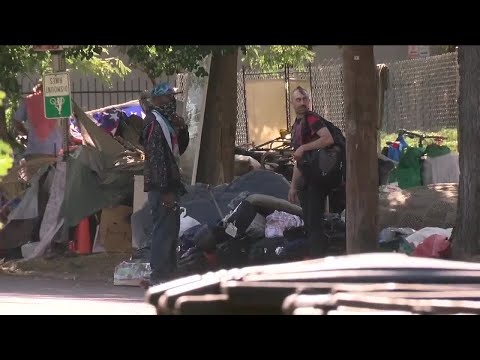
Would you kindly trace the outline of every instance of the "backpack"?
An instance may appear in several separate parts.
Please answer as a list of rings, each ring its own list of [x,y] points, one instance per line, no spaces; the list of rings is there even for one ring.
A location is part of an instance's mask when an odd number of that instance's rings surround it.
[[[346,139],[344,135],[340,129],[328,120],[324,119],[325,124],[332,136],[335,144],[336,145],[340,148],[341,153],[342,169],[342,173],[343,181],[347,180],[346,179]]]
[[[336,188],[346,179],[346,141],[345,137],[340,129],[332,123],[322,118],[334,141],[334,145],[325,149],[318,149],[305,152],[299,166],[304,174],[315,182],[327,188]]]

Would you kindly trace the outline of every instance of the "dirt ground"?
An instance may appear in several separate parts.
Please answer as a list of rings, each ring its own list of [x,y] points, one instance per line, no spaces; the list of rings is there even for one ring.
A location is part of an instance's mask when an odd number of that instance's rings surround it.
[[[65,257],[58,257],[50,259],[42,258],[27,260],[18,260],[5,262],[0,265],[0,273],[12,275],[22,275],[58,279],[81,280],[90,280],[101,281],[113,284],[113,276],[115,267],[123,261],[130,259],[130,254],[101,254],[82,255]]]
[[[41,258],[29,260],[17,260],[0,263],[0,275],[8,275],[64,280],[95,281],[113,285],[113,276],[115,267],[122,262],[130,258],[130,254],[103,254],[81,255],[65,257],[58,257],[51,259]],[[480,262],[480,254],[464,260],[471,262]]]

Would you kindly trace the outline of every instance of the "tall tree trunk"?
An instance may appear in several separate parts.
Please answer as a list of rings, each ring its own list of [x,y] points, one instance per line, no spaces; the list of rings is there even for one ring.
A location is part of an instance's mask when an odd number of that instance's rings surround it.
[[[7,141],[8,139],[8,131],[7,127],[6,118],[5,107],[1,106],[0,107],[0,139],[4,141]]]
[[[377,102],[376,69],[374,58],[373,46],[343,46],[343,65],[344,95],[346,114],[347,168],[346,195],[347,240],[347,254],[375,251],[377,249],[378,189],[377,132]]]
[[[234,172],[234,153],[237,115],[237,65],[238,53],[236,50],[235,53],[227,55],[214,55],[211,61],[203,127],[197,174],[197,182],[199,182],[215,185],[233,180]]]
[[[479,253],[480,223],[479,219],[480,213],[480,159],[479,155],[480,125],[480,46],[459,46],[458,53],[459,75],[459,95],[458,99],[459,111],[458,140],[460,174],[456,224],[452,236],[453,254],[456,259],[464,259]]]

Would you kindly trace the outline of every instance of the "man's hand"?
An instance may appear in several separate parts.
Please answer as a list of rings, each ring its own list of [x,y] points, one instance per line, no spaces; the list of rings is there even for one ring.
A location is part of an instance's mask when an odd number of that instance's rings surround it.
[[[172,117],[172,122],[173,126],[180,129],[185,127],[186,125],[184,118],[179,116],[176,114],[175,113]]]
[[[167,207],[167,208],[171,209],[175,208],[176,204],[176,201],[174,193],[164,193],[166,194],[162,194],[162,198],[163,206]]]
[[[293,156],[295,157],[293,158],[297,161],[301,160],[301,159],[303,156],[305,150],[303,146],[303,145],[299,147],[298,147]]]
[[[15,129],[16,129],[18,134],[23,136],[27,136],[28,135],[28,131],[24,125],[22,123],[15,121]]]
[[[298,191],[294,186],[291,186],[288,195],[288,201],[293,204],[299,204]]]

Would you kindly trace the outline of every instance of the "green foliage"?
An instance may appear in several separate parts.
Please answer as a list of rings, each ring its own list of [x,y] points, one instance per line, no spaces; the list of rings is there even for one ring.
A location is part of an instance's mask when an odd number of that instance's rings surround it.
[[[444,53],[455,52],[457,47],[456,45],[443,45],[441,46],[440,47],[440,53]]]
[[[181,45],[134,45],[132,46],[124,46],[122,50],[129,58],[129,66],[140,70],[146,73],[151,81],[155,84],[155,79],[163,75],[172,75],[183,71],[191,72],[200,77],[208,75],[201,63],[209,54],[227,54],[236,50],[239,46],[203,46],[191,45],[187,46]]]
[[[285,64],[301,69],[305,68],[307,64],[313,61],[315,53],[311,51],[311,46],[282,46],[278,45],[261,47],[248,45],[236,46],[205,46],[201,45],[195,46],[165,45],[137,45],[122,47],[122,51],[129,56],[129,66],[139,69],[147,74],[153,84],[156,79],[163,75],[172,75],[176,73],[187,71],[191,72],[200,77],[208,75],[207,71],[203,68],[202,63],[206,56],[211,55],[219,55],[231,53],[239,48],[244,55],[243,61],[246,61],[249,66],[256,69],[267,71],[275,71],[285,66]]]
[[[309,63],[313,62],[315,55],[311,46],[304,46],[296,45],[290,46],[278,45],[266,46],[250,45],[246,47],[245,55],[242,60],[251,68],[262,71],[273,72],[280,70],[286,65],[303,71]]]
[[[81,61],[86,60],[90,60],[96,56],[100,57],[102,53],[106,51],[106,48],[98,45],[77,45],[66,49],[65,52],[65,56],[68,60],[68,58],[77,59]]]
[[[13,152],[11,146],[6,143],[0,140],[0,177],[6,175],[8,171],[13,165]],[[4,91],[0,91],[0,108],[3,108],[3,99],[5,99],[6,95]]]
[[[456,128],[443,128],[436,132],[425,132],[427,135],[434,136],[434,135],[438,136],[442,136],[448,139],[444,141],[443,145],[447,146],[453,153],[458,153],[458,132]],[[395,133],[390,133],[381,132],[380,135],[381,147],[386,146],[386,141],[395,141],[397,134]],[[407,143],[411,143],[412,145],[416,145],[418,140],[417,139],[413,140],[407,139]],[[411,130],[414,132],[421,133],[425,133],[422,131]]]
[[[5,176],[8,172],[8,171],[13,165],[13,153],[12,149],[9,144],[6,143],[0,140],[0,177]]]
[[[109,85],[112,85],[112,80],[113,76],[117,76],[123,78],[131,72],[131,69],[124,64],[120,59],[114,57],[102,58],[98,56],[93,56],[86,58],[80,57],[70,57],[66,58],[67,63],[71,69],[79,70],[86,74],[91,74],[97,77]],[[102,54],[109,55],[108,51],[106,48],[102,48]]]
[[[16,103],[11,103],[9,107],[5,110],[5,119],[7,128],[11,128],[11,123],[15,120],[13,120],[15,112],[15,110],[13,110],[18,108],[18,104]]]
[[[18,75],[35,72],[38,66],[45,58],[47,54],[43,52],[36,52],[28,45],[9,45],[0,47],[0,72],[3,76],[0,76],[0,88],[6,92],[9,98],[19,98],[21,89],[18,83]]]
[[[30,45],[8,45],[0,47],[0,72],[2,75],[0,78],[0,88],[6,92],[10,100],[17,101],[21,95],[21,90],[17,80],[20,75],[36,74],[42,75],[46,72],[51,70],[50,65],[51,56],[49,52],[44,52],[34,51]],[[108,54],[106,48],[96,45],[78,45],[66,49],[65,54],[66,62],[70,69],[77,69],[98,76],[108,83],[113,75],[124,76],[130,71],[119,59],[113,58],[100,58],[104,54]]]

